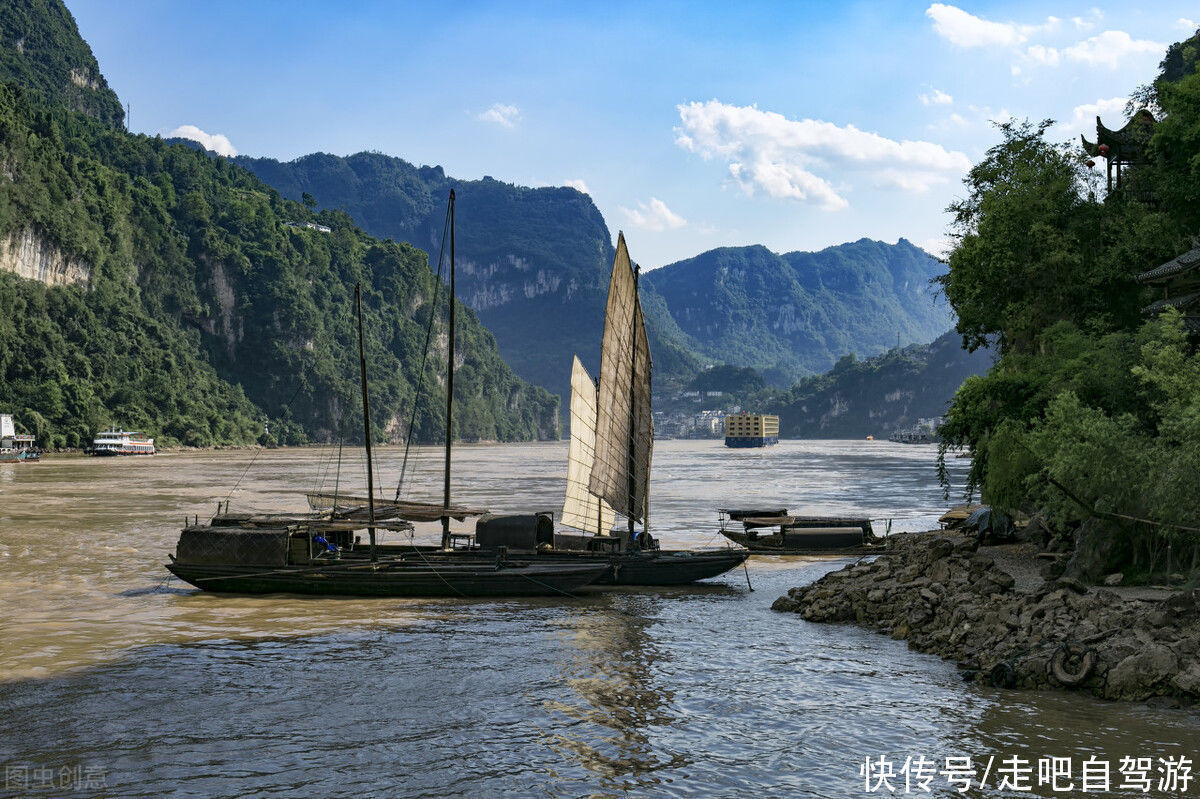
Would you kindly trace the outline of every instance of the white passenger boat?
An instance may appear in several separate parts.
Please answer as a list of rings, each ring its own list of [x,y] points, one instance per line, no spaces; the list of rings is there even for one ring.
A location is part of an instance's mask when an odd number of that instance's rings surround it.
[[[124,431],[113,428],[99,434],[94,440],[90,449],[90,454],[98,456],[155,455],[154,439],[136,431]]]

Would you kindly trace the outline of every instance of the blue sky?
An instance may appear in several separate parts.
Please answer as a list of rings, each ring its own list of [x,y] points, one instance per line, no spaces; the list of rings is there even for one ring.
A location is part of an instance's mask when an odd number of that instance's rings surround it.
[[[489,176],[521,185],[576,185],[591,194],[614,233],[623,228],[635,259],[650,269],[720,246],[761,243],[778,252],[815,249],[864,237],[893,241],[902,236],[933,251],[944,245],[947,203],[962,193],[961,176],[998,139],[990,119],[1057,118],[1056,138],[1093,131],[1096,112],[1114,125],[1131,90],[1154,77],[1165,46],[1196,31],[1200,5],[1168,1],[1135,8],[1130,3],[582,3],[194,2],[67,0],[112,87],[132,108],[132,129],[165,136],[181,129],[212,147],[287,160],[318,150],[342,155],[373,149],[420,164],[439,164],[457,178]]]

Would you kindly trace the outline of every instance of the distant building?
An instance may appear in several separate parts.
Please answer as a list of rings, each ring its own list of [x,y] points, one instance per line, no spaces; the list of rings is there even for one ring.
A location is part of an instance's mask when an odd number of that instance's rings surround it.
[[[1108,193],[1125,190],[1124,175],[1128,168],[1143,164],[1147,161],[1146,150],[1156,122],[1152,114],[1147,109],[1141,109],[1119,130],[1108,129],[1101,121],[1100,116],[1096,117],[1096,139],[1094,143],[1081,136],[1084,150],[1093,158],[1105,158],[1106,165]],[[1151,196],[1137,196],[1140,200],[1153,201]],[[1092,166],[1094,162],[1089,161],[1087,165]]]
[[[732,414],[725,417],[725,446],[739,448],[747,447],[763,447],[778,444],[779,428],[779,417],[775,415],[753,414]]]
[[[1140,283],[1161,290],[1161,297],[1143,309],[1143,315],[1157,315],[1171,307],[1178,309],[1184,316],[1185,327],[1192,337],[1200,336],[1200,246],[1196,246],[1168,262],[1137,276],[1136,280]]]
[[[938,429],[944,422],[944,417],[918,419],[917,423],[911,427],[898,429],[891,434],[890,440],[894,442],[915,444],[928,443],[934,443],[940,440]]]
[[[328,234],[332,232],[331,227],[311,222],[298,223],[294,222],[284,222],[284,226],[300,229],[306,229]]]

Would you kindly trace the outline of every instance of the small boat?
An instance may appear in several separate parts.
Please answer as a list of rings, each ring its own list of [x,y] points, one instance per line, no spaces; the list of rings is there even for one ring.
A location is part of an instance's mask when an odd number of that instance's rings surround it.
[[[719,508],[720,531],[723,536],[757,554],[853,555],[871,553],[882,549],[884,543],[874,534],[870,518],[800,516],[789,515],[786,509],[743,509]],[[742,530],[732,529],[730,524],[741,522]]]
[[[137,431],[123,431],[114,427],[97,435],[88,451],[93,456],[122,456],[151,455],[155,454],[154,440]]]
[[[41,452],[35,446],[36,438],[32,435],[16,433],[12,414],[0,414],[0,463],[17,462],[32,462],[40,460]]]

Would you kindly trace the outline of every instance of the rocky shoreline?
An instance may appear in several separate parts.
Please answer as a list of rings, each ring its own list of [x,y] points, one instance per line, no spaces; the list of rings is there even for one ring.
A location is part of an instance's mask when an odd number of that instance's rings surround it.
[[[1071,579],[1041,581],[1034,561],[1023,565],[1002,547],[980,547],[973,537],[944,531],[893,536],[884,552],[871,562],[851,563],[805,587],[794,588],[774,602],[773,610],[797,613],[812,622],[856,623],[908,642],[910,647],[956,661],[965,678],[1002,687],[1080,690],[1111,700],[1155,700],[1168,704],[1190,705],[1200,702],[1200,589],[1161,592],[1087,587]]]

